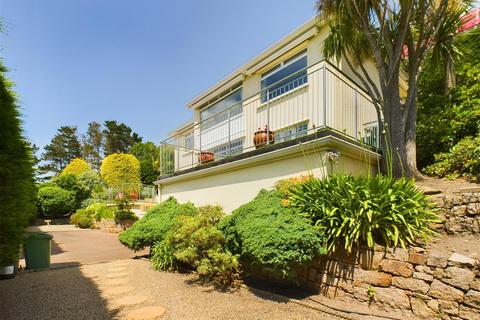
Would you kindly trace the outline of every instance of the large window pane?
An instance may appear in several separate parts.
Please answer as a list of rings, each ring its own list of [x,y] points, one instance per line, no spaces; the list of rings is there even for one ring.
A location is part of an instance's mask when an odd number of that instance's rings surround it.
[[[307,58],[306,53],[303,53],[298,56],[284,62],[277,71],[269,72],[262,77],[261,85],[263,90],[262,93],[262,102],[275,98],[304,84],[307,83],[307,73],[306,69],[307,65]]]
[[[200,117],[202,121],[209,119],[211,119],[202,124],[203,128],[212,126],[228,119],[228,112],[221,112],[237,104],[238,106],[234,107],[231,111],[231,113],[239,114],[242,110],[240,103],[242,99],[242,91],[243,90],[239,89],[225,97],[219,101],[204,109],[200,113]]]

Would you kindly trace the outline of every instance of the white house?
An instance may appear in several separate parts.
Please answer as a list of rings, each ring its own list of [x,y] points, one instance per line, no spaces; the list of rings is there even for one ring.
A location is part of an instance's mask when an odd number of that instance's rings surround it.
[[[345,171],[355,174],[375,173],[380,156],[377,151],[379,147],[378,117],[370,98],[352,72],[342,61],[330,62],[324,60],[322,53],[323,42],[328,34],[328,27],[319,18],[312,18],[304,24],[197,97],[186,106],[193,111],[193,120],[173,131],[168,138],[161,143],[161,174],[157,182],[160,202],[172,196],[183,202],[191,201],[198,205],[207,204],[220,204],[229,212],[251,199],[263,188],[271,188],[279,179],[310,174],[321,176],[333,172]],[[371,71],[372,78],[377,79],[374,63],[366,63],[364,67]]]

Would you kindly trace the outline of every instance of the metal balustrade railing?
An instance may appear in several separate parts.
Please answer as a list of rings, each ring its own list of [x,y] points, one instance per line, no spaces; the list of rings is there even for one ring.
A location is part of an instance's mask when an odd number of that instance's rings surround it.
[[[118,197],[128,197],[131,201],[136,202],[138,201],[143,202],[155,202],[158,195],[158,191],[157,186],[132,183],[124,183],[115,187],[111,187],[107,189],[107,201],[112,202]]]
[[[160,143],[160,167],[161,175],[165,175],[229,157],[258,148],[262,145],[277,143],[297,138],[327,128],[332,129],[371,147],[380,148],[379,130],[377,114],[371,99],[365,91],[329,62],[322,61],[297,72],[278,82],[210,117],[193,125],[189,130],[173,135]],[[190,146],[186,141],[186,136],[190,137]]]

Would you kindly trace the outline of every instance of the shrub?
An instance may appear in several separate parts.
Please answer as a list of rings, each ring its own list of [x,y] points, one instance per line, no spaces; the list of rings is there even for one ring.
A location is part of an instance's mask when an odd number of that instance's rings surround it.
[[[144,217],[138,221],[130,228],[120,234],[119,239],[122,244],[135,251],[141,250],[146,247],[152,247],[155,243],[163,240],[166,234],[172,227],[175,222],[176,217],[180,215],[193,215],[197,213],[197,210],[191,203],[179,204],[175,198],[170,198],[160,204],[150,209]]]
[[[119,192],[129,193],[137,190],[141,183],[140,172],[140,164],[136,157],[130,154],[117,153],[107,156],[103,161],[101,167],[101,176],[108,186],[115,189]]]
[[[355,176],[339,174],[322,179],[314,178],[306,181],[290,191],[291,195],[289,199],[292,207],[296,208],[305,215],[317,229],[325,235],[327,249],[334,251],[337,246],[342,244],[348,252],[363,243],[372,248],[375,243],[391,246],[404,246],[415,243],[418,237],[427,239],[433,232],[428,224],[437,221],[437,217],[434,213],[425,195],[415,187],[413,180],[401,179],[379,175],[373,177]]]
[[[54,186],[56,187],[47,187],[41,188],[38,192],[37,197],[37,201],[42,212],[44,216],[49,217],[58,217],[66,214],[72,212],[75,208],[76,201],[74,193],[70,191]]]
[[[84,209],[80,209],[70,216],[70,223],[75,225],[80,228],[90,228],[93,226],[93,222],[92,213]]]
[[[321,234],[317,231],[293,209],[281,205],[282,197],[278,191],[271,191],[261,190],[254,200],[240,207],[220,222],[219,227],[225,235],[227,247],[232,253],[239,254],[243,264],[248,264],[270,273],[279,274],[285,277],[294,275],[296,267],[308,263],[317,255],[323,252]]]
[[[480,182],[480,136],[474,137],[476,138],[467,137],[458,142],[455,146],[450,149],[449,152],[437,154],[435,156],[435,163],[427,167],[425,171],[427,174],[442,177],[452,178],[465,177],[473,181]]]
[[[100,221],[103,219],[114,219],[114,214],[113,210],[108,207],[107,204],[103,203],[94,203],[85,208],[86,211],[94,217],[96,221]]]
[[[12,83],[4,77],[6,70],[0,62],[0,179],[0,267],[13,264],[18,259],[24,228],[28,225],[28,221],[35,216],[35,196],[36,192],[33,178],[32,157],[32,152],[22,134],[19,109],[16,103],[15,94],[12,90]]]
[[[116,207],[113,213],[115,222],[120,223],[125,220],[134,220],[134,221],[138,220],[138,218],[131,210],[131,204],[128,198],[126,197],[118,197],[115,199]]]
[[[92,171],[87,171],[78,174],[68,173],[61,174],[60,176],[55,177],[52,181],[54,185],[61,187],[61,188],[72,192],[75,194],[76,202],[76,208],[81,207],[83,202],[87,199],[93,196],[96,196],[104,190],[103,182],[102,181],[98,174]]]
[[[74,158],[62,171],[60,175],[71,174],[80,174],[86,172],[91,172],[92,170],[88,163],[84,160],[79,158]]]
[[[178,216],[173,228],[171,228],[164,240],[154,246],[152,260],[154,269],[164,269],[168,270],[175,269],[181,266],[197,270],[200,276],[217,284],[225,285],[233,283],[238,277],[239,264],[237,258],[223,248],[225,240],[224,236],[216,227],[220,218],[224,216],[223,210],[217,206],[207,206],[198,208],[198,214],[191,216]]]

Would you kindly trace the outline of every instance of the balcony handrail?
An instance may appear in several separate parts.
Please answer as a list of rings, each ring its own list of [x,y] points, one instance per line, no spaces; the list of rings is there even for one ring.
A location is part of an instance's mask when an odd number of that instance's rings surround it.
[[[249,100],[255,97],[261,96],[262,92],[268,92],[268,90],[282,82],[299,74],[307,70],[307,77],[312,74],[318,72],[326,67],[327,65],[327,69],[333,68],[335,72],[330,71],[335,77],[347,85],[351,88],[354,89],[366,99],[373,102],[372,98],[364,89],[354,82],[351,78],[325,58],[321,60],[306,67],[264,88],[249,96],[221,111],[216,113],[209,117],[198,122],[194,123],[193,128],[194,129],[202,125],[224,113],[228,113],[232,109],[241,105],[242,105]],[[166,142],[179,134],[177,133],[174,135],[166,138],[159,143],[168,143]],[[308,72],[308,70],[320,64],[324,64],[320,68],[312,71]],[[340,73],[342,77],[336,74],[336,72]],[[344,77],[349,81],[345,81]]]

